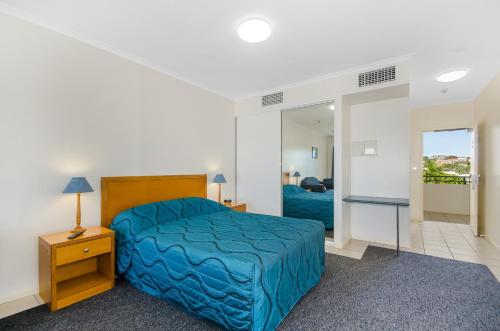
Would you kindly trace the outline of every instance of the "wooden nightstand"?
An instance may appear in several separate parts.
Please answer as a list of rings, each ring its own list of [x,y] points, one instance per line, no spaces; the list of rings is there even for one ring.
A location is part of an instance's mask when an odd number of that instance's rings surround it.
[[[234,210],[234,211],[245,212],[246,212],[246,204],[244,203],[236,203],[232,202],[230,203],[224,203],[225,206],[230,208]]]
[[[74,239],[68,239],[69,231],[39,236],[39,292],[41,297],[48,305],[50,310],[54,311],[108,290],[114,287],[115,270],[114,239],[114,232],[104,227],[88,227],[85,233]]]

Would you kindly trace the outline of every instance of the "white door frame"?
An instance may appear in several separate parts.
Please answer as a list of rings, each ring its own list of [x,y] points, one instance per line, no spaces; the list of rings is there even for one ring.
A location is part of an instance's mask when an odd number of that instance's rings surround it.
[[[470,130],[472,131],[471,136],[471,167],[470,174],[471,172],[470,187],[470,226],[474,235],[479,237],[479,221],[478,216],[479,204],[478,206],[479,198],[479,185],[480,181],[479,164],[479,148],[478,133],[479,135],[477,124]]]
[[[319,105],[324,104],[331,103],[335,104],[335,98],[330,100],[325,100],[306,104],[297,106],[282,108],[280,112],[281,114],[281,138],[280,142],[281,146],[281,174],[280,181],[281,181],[280,185],[283,185],[283,127],[283,113],[286,111],[295,111],[306,107]],[[334,229],[333,233],[334,237],[333,238],[325,237],[325,244],[334,244],[336,236],[335,225],[335,219],[334,221]],[[283,215],[283,199],[281,199],[281,215]],[[332,158],[332,167],[334,167],[335,161],[335,155]],[[334,193],[335,191],[335,175],[333,179],[334,183]],[[335,208],[335,202],[333,202],[333,208]],[[333,143],[335,147],[335,136]],[[335,112],[334,110],[332,114],[334,116]],[[334,127],[331,129],[334,130]]]
[[[417,162],[419,162],[416,170],[418,171],[418,184],[420,188],[420,197],[421,205],[418,211],[421,220],[424,220],[424,190],[423,171],[423,167],[422,162],[424,154],[423,135],[426,132],[439,131],[443,131],[461,129],[465,129],[472,130],[474,136],[474,132],[477,132],[477,128],[465,127],[454,125],[443,125],[430,128],[421,129],[419,133],[420,144],[420,149]],[[471,147],[471,160],[474,153],[477,153],[478,149],[477,142],[475,148]],[[471,200],[473,195],[472,188],[472,167],[471,170],[471,177],[470,194]],[[472,204],[469,211],[470,217],[472,219]],[[476,219],[477,217],[477,208],[476,210]],[[472,222],[469,223],[472,225]],[[476,233],[473,234],[477,235]]]

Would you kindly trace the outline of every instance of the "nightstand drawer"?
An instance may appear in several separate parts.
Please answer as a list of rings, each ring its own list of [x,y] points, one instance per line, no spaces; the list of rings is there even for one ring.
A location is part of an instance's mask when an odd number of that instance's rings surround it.
[[[106,237],[104,238],[91,240],[83,242],[76,244],[69,245],[56,248],[56,265],[60,265],[76,261],[109,252],[111,251],[111,237]]]

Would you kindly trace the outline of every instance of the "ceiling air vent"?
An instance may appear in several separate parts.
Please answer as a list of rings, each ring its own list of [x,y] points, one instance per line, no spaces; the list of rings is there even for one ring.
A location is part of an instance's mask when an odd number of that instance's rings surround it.
[[[383,68],[363,73],[358,75],[358,86],[361,87],[369,86],[382,83],[393,81],[396,79],[396,66],[391,66],[389,67]]]
[[[283,103],[283,92],[280,92],[271,94],[263,96],[262,97],[262,105],[263,107],[272,105],[279,104]]]

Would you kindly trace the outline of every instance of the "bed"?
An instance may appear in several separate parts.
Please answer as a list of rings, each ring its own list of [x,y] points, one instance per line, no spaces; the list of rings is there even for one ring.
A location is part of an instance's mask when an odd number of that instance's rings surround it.
[[[206,175],[196,175],[184,181],[176,176],[149,177],[144,181],[141,177],[103,178],[102,190],[103,208],[102,223],[116,231],[117,271],[136,288],[149,294],[178,305],[191,314],[213,321],[227,329],[240,330],[274,330],[302,296],[319,283],[324,267],[324,225],[313,220],[301,220],[237,212],[206,198]],[[175,186],[182,188],[183,192],[172,191]]]
[[[310,192],[296,185],[283,185],[283,215],[286,217],[290,217],[304,219],[312,219],[321,221],[328,230],[333,229],[334,213],[333,190],[328,190],[322,193]]]

